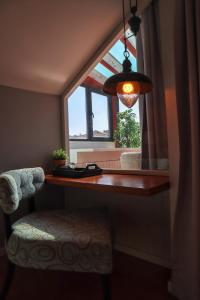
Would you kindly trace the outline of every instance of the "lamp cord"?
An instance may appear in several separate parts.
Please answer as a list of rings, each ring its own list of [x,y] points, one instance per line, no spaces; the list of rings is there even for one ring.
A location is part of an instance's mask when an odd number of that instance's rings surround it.
[[[126,26],[125,9],[125,0],[122,0],[122,4],[123,18],[123,23],[124,39],[124,46],[125,48],[124,53],[123,53],[125,58],[128,58],[130,55],[129,51],[127,49],[127,40],[134,35],[134,34],[130,36],[126,37]],[[132,0],[129,1],[130,6],[130,10],[135,16],[135,14],[137,11],[137,0],[135,0],[135,5],[132,9]]]
[[[135,12],[137,12],[138,5],[137,4],[137,0],[135,0],[135,7],[134,5],[135,9]],[[130,12],[132,9],[132,0],[129,1],[130,7]]]
[[[126,32],[125,34],[126,29],[125,26],[126,28],[125,21],[126,23],[125,18],[125,2],[124,4],[125,0],[122,0],[122,4],[123,16],[123,24],[124,36],[125,50],[126,51],[127,51],[126,38]]]
[[[123,22],[124,38],[124,44],[125,48],[124,53],[123,52],[125,58],[128,58],[130,55],[127,49],[127,44],[126,31],[126,27],[125,12],[125,0],[122,0],[122,4],[123,18]]]

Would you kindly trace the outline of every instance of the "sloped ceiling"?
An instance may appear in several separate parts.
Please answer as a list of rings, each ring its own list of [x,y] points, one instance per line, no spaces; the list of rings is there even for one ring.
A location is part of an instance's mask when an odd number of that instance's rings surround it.
[[[83,66],[121,21],[121,0],[32,0],[20,0],[14,1],[0,0],[0,85],[14,87],[28,90],[60,95],[66,87]]]

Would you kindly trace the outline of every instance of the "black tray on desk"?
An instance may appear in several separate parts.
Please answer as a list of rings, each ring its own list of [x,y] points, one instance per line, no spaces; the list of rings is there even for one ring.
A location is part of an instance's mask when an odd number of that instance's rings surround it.
[[[58,167],[52,170],[52,174],[55,176],[73,178],[80,178],[92,176],[98,175],[102,174],[102,171],[104,171],[95,164],[90,164],[86,166],[88,167],[82,168],[72,168],[68,166],[64,166]]]

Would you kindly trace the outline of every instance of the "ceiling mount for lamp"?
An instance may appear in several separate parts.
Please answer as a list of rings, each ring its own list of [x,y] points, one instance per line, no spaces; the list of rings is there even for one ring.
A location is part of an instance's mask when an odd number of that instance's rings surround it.
[[[136,17],[137,9],[137,0],[136,0],[136,4],[135,6],[131,6],[131,0],[130,3],[130,10],[132,14],[132,16],[128,21],[128,23],[132,32],[134,33],[132,34],[136,36],[139,31],[140,28],[141,18],[140,19],[137,15]]]
[[[126,37],[125,28],[125,17],[124,0],[122,0],[123,8],[123,14],[124,36],[124,44],[125,48],[124,53],[123,69],[121,73],[116,74],[107,79],[104,84],[103,89],[105,93],[110,95],[117,96],[124,105],[130,108],[134,105],[139,97],[139,95],[147,93],[151,91],[153,86],[150,78],[143,74],[136,72],[132,71],[132,65],[129,59],[130,54],[127,49],[127,44],[126,42],[129,37]],[[136,2],[136,6],[131,7],[131,0],[130,1],[130,5],[133,16],[129,19],[129,24],[134,35],[136,35],[139,30],[141,19],[136,16],[137,9],[137,0]]]

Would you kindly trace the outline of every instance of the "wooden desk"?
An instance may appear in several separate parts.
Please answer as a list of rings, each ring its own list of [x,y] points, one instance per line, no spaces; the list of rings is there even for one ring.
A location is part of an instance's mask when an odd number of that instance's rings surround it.
[[[102,191],[106,191],[136,195],[147,196],[153,195],[160,192],[169,189],[169,180],[168,176],[140,175],[130,175],[108,174],[104,174],[102,175],[82,178],[76,179],[72,178],[56,177],[52,175],[46,175],[45,179],[46,183],[56,185],[86,189],[93,190]]]

